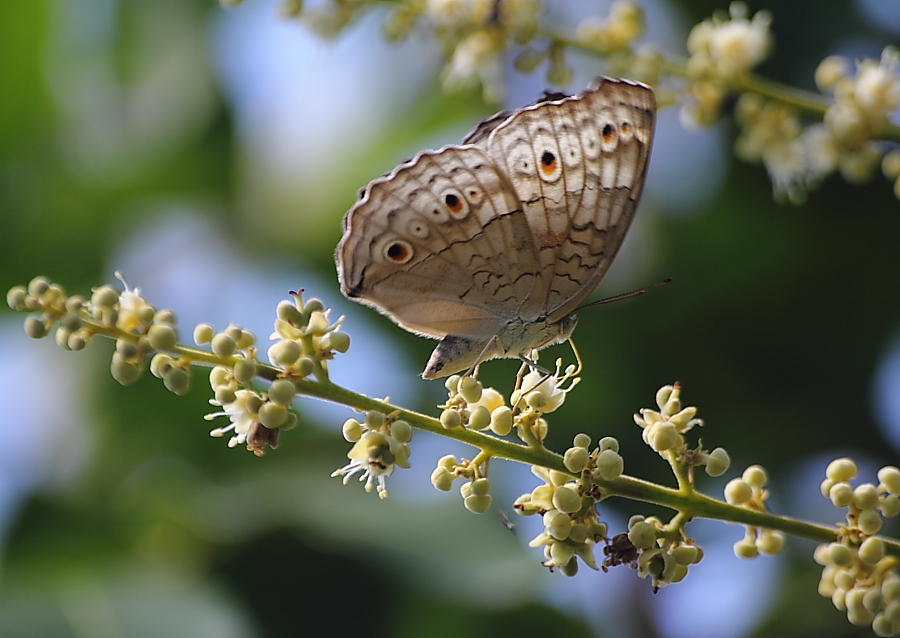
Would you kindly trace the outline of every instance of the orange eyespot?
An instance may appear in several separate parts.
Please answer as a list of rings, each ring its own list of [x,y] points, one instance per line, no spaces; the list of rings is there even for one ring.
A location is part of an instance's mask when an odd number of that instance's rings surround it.
[[[615,135],[615,130],[611,124],[607,123],[602,130],[602,135],[604,142],[610,143],[614,139]]]
[[[412,254],[410,247],[407,244],[399,242],[395,242],[387,247],[386,254],[389,259],[395,263],[400,264],[406,263],[411,258]]]
[[[541,157],[541,163],[542,169],[545,174],[551,174],[555,172],[557,160],[555,156],[552,152],[548,151],[544,151]]]
[[[461,199],[456,195],[452,193],[448,193],[445,197],[445,203],[448,209],[453,213],[458,213],[462,211],[463,207],[463,203]]]

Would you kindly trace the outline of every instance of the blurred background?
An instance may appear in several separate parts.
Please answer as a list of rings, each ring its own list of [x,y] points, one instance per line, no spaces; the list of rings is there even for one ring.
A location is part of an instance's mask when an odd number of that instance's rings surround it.
[[[812,544],[792,539],[783,555],[739,562],[730,548],[744,533],[736,526],[697,521],[688,528],[707,553],[686,579],[655,594],[626,567],[566,579],[539,566],[540,553],[525,547],[539,523],[512,515],[511,502],[538,482],[526,468],[498,461],[491,465],[494,507],[481,517],[466,512],[458,495],[434,491],[427,478],[442,454],[472,455],[465,447],[417,432],[409,469],[393,474],[387,502],[330,476],[350,447],[338,434],[349,409],[300,398],[301,426],[283,435],[279,449],[260,459],[208,436],[209,386],[201,370],[188,397],[176,397],[150,376],[125,389],[108,375],[113,343],[97,340],[79,355],[25,337],[20,314],[0,311],[0,527],[0,637],[212,636],[217,637],[539,635],[625,637],[864,636],[815,591],[820,568],[811,561]],[[434,343],[408,334],[374,312],[341,299],[332,258],[343,216],[361,186],[419,150],[457,141],[481,118],[495,111],[476,89],[448,95],[440,87],[441,52],[426,29],[397,44],[382,37],[383,8],[375,7],[329,42],[279,14],[276,0],[250,0],[227,11],[211,0],[36,0],[0,4],[0,285],[5,290],[40,273],[83,295],[119,270],[157,306],[174,309],[186,336],[199,320],[221,329],[231,320],[255,332],[265,348],[277,302],[302,287],[346,319],[354,345],[331,365],[334,380],[352,389],[434,414],[444,385],[418,378]],[[671,484],[668,467],[642,443],[631,414],[652,404],[657,387],[679,380],[686,405],[699,405],[706,447],[725,446],[734,463],[722,479],[700,478],[700,489],[715,496],[750,463],[769,469],[772,510],[829,524],[842,517],[817,491],[828,460],[852,454],[869,482],[878,466],[898,463],[900,425],[900,204],[882,177],[861,188],[832,177],[799,208],[775,204],[764,168],[733,160],[734,124],[686,132],[670,108],[661,112],[647,188],[630,236],[594,298],[613,295],[672,275],[676,281],[646,296],[584,311],[575,337],[587,367],[580,387],[551,418],[550,448],[564,451],[576,432],[619,437],[627,474]],[[829,5],[785,0],[749,8],[773,10],[776,49],[761,73],[810,90],[817,61],[832,53],[875,56],[900,34],[900,4],[875,0],[837,0]],[[709,0],[643,0],[650,42],[681,56],[689,27],[727,5]],[[586,14],[607,12],[608,1],[546,1],[545,23],[572,29]],[[542,72],[516,74],[509,56],[503,108],[529,104],[546,85]],[[600,509],[614,532],[633,514],[669,514],[634,502],[607,502]],[[508,393],[517,364],[503,361],[484,366],[482,380]],[[604,70],[597,58],[575,57],[574,92]],[[501,510],[517,524],[511,532],[502,525]]]

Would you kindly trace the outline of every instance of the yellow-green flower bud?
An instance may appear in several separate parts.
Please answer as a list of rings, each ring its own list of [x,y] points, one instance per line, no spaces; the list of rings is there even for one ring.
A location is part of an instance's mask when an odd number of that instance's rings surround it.
[[[141,374],[141,367],[139,364],[125,361],[118,352],[114,352],[112,356],[111,365],[111,373],[114,379],[123,385],[128,385],[132,384],[138,380]]]
[[[256,375],[257,371],[257,366],[254,360],[247,358],[241,358],[236,361],[233,370],[234,377],[237,382],[248,387]]]
[[[632,526],[628,533],[628,540],[638,549],[648,549],[656,545],[657,531],[655,527],[651,524],[641,521]]]
[[[874,537],[870,537],[863,541],[858,550],[858,555],[861,561],[866,565],[873,566],[881,560],[885,554],[885,548],[884,543],[880,538]]]
[[[444,384],[446,389],[452,394],[457,393],[459,383],[461,379],[461,375],[451,375],[446,379]]]
[[[470,495],[464,499],[464,506],[470,511],[477,514],[484,513],[490,506],[492,498],[489,494],[484,495]]]
[[[878,503],[878,495],[876,487],[869,483],[857,485],[854,491],[853,500],[853,504],[860,509],[870,509],[875,507]]]
[[[541,392],[534,391],[527,394],[526,397],[526,404],[534,410],[539,410],[545,407],[547,403],[546,399]]]
[[[607,449],[617,453],[619,452],[619,441],[614,437],[609,436],[601,438],[598,442],[598,449],[601,453]]]
[[[829,498],[830,492],[831,490],[837,482],[827,478],[821,482],[819,487],[821,493],[824,497]]]
[[[210,384],[212,389],[214,390],[221,386],[229,384],[232,372],[227,366],[214,366],[210,373]]]
[[[589,458],[588,450],[584,447],[573,447],[566,450],[564,457],[564,464],[568,470],[576,474],[580,473],[587,465]]]
[[[900,498],[894,495],[889,495],[879,498],[878,508],[881,512],[883,516],[890,518],[897,516],[900,512]]]
[[[496,434],[500,436],[508,435],[511,432],[513,424],[513,416],[510,408],[504,405],[494,409],[491,413],[490,429]]]
[[[679,436],[675,427],[671,423],[664,421],[660,421],[645,430],[645,439],[651,447],[653,449],[658,452],[664,451],[673,448],[679,440]]]
[[[471,488],[471,494],[473,495],[482,496],[488,494],[490,490],[490,483],[488,479],[484,478],[479,478],[472,481]]]
[[[7,303],[10,308],[17,311],[25,310],[25,300],[28,294],[26,289],[24,286],[18,285],[18,286],[11,287],[7,293]]]
[[[438,467],[442,467],[451,472],[455,469],[456,465],[456,461],[455,456],[451,454],[452,455],[446,455],[440,458],[438,462]]]
[[[297,342],[290,340],[283,340],[275,342],[268,350],[267,355],[270,361],[276,366],[285,367],[293,365],[298,359],[302,353],[302,348]]]
[[[233,323],[229,323],[229,324],[223,332],[225,334],[229,337],[236,343],[241,338],[242,330],[239,326]]]
[[[285,379],[278,379],[273,381],[269,388],[268,395],[271,401],[282,406],[289,406],[296,395],[296,388],[291,380]]]
[[[280,319],[289,323],[294,326],[298,327],[305,326],[308,320],[308,314],[304,316],[300,309],[298,309],[295,303],[287,300],[283,300],[276,306],[276,316]]]
[[[46,293],[50,286],[49,282],[44,276],[38,276],[31,280],[28,285],[28,294],[34,297],[39,298]]]
[[[709,476],[714,477],[720,476],[726,472],[730,465],[730,457],[725,449],[719,447],[711,451],[708,456],[706,464],[706,472]]]
[[[162,379],[170,368],[175,364],[171,356],[165,353],[158,353],[150,360],[150,371],[153,376]]]
[[[179,367],[173,366],[163,375],[163,382],[165,387],[176,395],[184,395],[190,390],[190,373]]]
[[[882,524],[882,519],[879,513],[873,509],[867,509],[860,512],[857,522],[859,528],[865,535],[873,535],[880,531]]]
[[[555,489],[553,486],[545,484],[536,487],[531,493],[531,501],[534,506],[540,509],[549,510],[554,509],[553,501],[552,500]]]
[[[836,507],[847,507],[852,503],[854,494],[853,489],[849,483],[843,482],[839,482],[833,484],[827,495]]]
[[[234,390],[227,386],[219,386],[214,390],[215,399],[220,405],[224,405],[232,403],[236,400],[236,395]]]
[[[591,440],[590,436],[585,433],[576,434],[573,440],[573,447],[589,448]]]
[[[820,62],[815,70],[814,76],[815,82],[820,91],[829,91],[840,79],[850,74],[850,67],[849,60],[843,56],[837,55],[830,55]]]
[[[604,449],[598,456],[596,462],[596,468],[598,476],[605,480],[612,480],[619,477],[624,470],[624,460],[619,454],[611,449]]]
[[[281,431],[285,431],[289,430],[293,428],[297,425],[298,421],[297,414],[289,410],[287,412],[287,417],[285,421],[278,429]]]
[[[215,335],[211,342],[211,349],[218,357],[228,357],[234,353],[236,346],[235,340],[230,336],[223,332]]]
[[[576,491],[568,487],[560,486],[554,492],[552,499],[553,506],[561,512],[568,513],[573,513],[579,511],[582,506],[581,498]]]
[[[877,474],[878,479],[888,492],[893,495],[900,495],[900,469],[894,466],[885,466],[880,469]]]
[[[86,345],[86,341],[81,333],[74,333],[69,335],[67,342],[67,348],[72,351],[79,351],[83,349]]]
[[[752,497],[752,488],[745,480],[736,478],[729,481],[725,487],[724,494],[727,502],[734,505],[740,505],[749,501]]]
[[[250,347],[254,345],[256,341],[255,335],[251,332],[247,330],[241,329],[239,338],[236,341],[236,348],[240,350],[245,350]],[[284,427],[281,428],[283,431]]]
[[[570,544],[562,542],[554,542],[550,547],[550,556],[552,561],[559,566],[567,565],[575,560],[574,558],[575,548]]]
[[[477,407],[470,413],[468,425],[470,429],[477,430],[482,430],[488,428],[491,424],[491,414],[486,407],[482,405]]]
[[[361,423],[355,418],[349,418],[344,423],[342,427],[342,433],[345,439],[349,442],[355,443],[361,439],[364,432],[364,429]]]
[[[450,491],[452,488],[453,476],[446,468],[438,466],[431,474],[431,484],[437,489],[443,491]]]
[[[65,304],[65,308],[68,313],[73,314],[79,313],[83,309],[84,303],[84,298],[78,295],[72,295],[66,299]]]
[[[410,442],[413,434],[412,428],[408,422],[404,420],[398,420],[390,425],[390,435],[397,441],[404,444]]]
[[[884,578],[882,582],[881,589],[884,599],[890,603],[897,603],[897,609],[898,615],[896,619],[900,623],[900,579],[896,572],[889,572]]]
[[[303,312],[311,316],[315,312],[322,312],[324,309],[324,305],[322,301],[317,298],[310,298],[305,304],[303,308]]]
[[[204,323],[200,323],[195,326],[193,333],[193,340],[198,345],[203,345],[210,342],[214,334],[214,329],[210,324]]]
[[[828,558],[831,564],[839,566],[846,566],[853,562],[855,555],[854,551],[845,545],[835,542],[828,544]]]
[[[350,338],[348,334],[341,332],[332,332],[327,336],[329,348],[340,353],[344,353],[347,352],[350,346]]]
[[[384,415],[379,412],[370,410],[365,413],[364,422],[366,427],[371,430],[379,430],[384,424],[385,419]]]
[[[177,335],[175,330],[171,325],[165,324],[152,324],[147,334],[151,347],[155,350],[160,350],[173,351],[177,345]]]
[[[482,384],[474,377],[469,376],[463,378],[460,382],[458,388],[459,393],[468,404],[476,403],[481,399],[483,388]]]
[[[863,597],[862,603],[864,608],[871,613],[874,614],[880,611],[883,605],[883,597],[879,589],[867,589]]]
[[[743,558],[748,559],[758,557],[759,550],[755,544],[745,539],[743,539],[735,543],[733,547],[733,551],[738,558]]]
[[[460,426],[462,422],[461,417],[458,411],[450,409],[448,409],[441,412],[440,421],[443,427],[447,429],[455,428]]]
[[[671,552],[674,558],[679,565],[685,565],[696,564],[702,557],[702,553],[698,547],[694,545],[680,545],[674,548],[673,548]]]
[[[71,335],[71,333],[63,327],[61,326],[55,331],[55,340],[57,345],[61,348],[65,350],[69,350],[68,343],[69,338]]]
[[[295,369],[296,374],[302,377],[308,376],[314,372],[315,368],[315,363],[312,358],[305,356],[301,356],[296,360]]]
[[[785,543],[785,539],[783,534],[777,531],[762,529],[757,538],[756,544],[760,552],[767,555],[776,555],[782,551]]]
[[[826,477],[836,482],[842,481],[845,482],[856,476],[858,470],[855,463],[847,457],[843,457],[832,461],[826,468]]]
[[[60,325],[70,332],[75,332],[79,330],[83,327],[83,321],[81,317],[77,315],[68,313],[60,319]]]
[[[45,337],[47,334],[47,327],[42,320],[34,316],[28,316],[24,322],[24,328],[26,333],[29,337],[37,339]]]
[[[168,309],[163,309],[156,312],[151,320],[155,324],[166,324],[172,326],[176,325],[176,319],[173,311]]]
[[[138,356],[138,350],[137,346],[134,342],[124,339],[117,339],[116,344],[116,350],[123,359],[130,360]]]
[[[287,408],[283,405],[268,401],[260,406],[258,413],[258,418],[261,424],[270,429],[276,429],[286,421],[288,412]]]
[[[554,510],[550,510],[543,515],[543,521],[546,533],[558,540],[564,540],[569,537],[572,527],[572,520],[567,514]]]
[[[764,468],[758,465],[752,465],[745,469],[742,475],[743,480],[752,487],[756,488],[760,488],[766,484],[768,480],[767,474]]]

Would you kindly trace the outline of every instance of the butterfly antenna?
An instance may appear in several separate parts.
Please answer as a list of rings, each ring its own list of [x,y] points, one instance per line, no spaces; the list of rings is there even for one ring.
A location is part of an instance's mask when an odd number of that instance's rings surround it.
[[[673,277],[667,277],[667,278],[647,286],[624,293],[610,297],[586,304],[577,308],[574,312],[590,307],[604,304],[629,298],[640,296],[644,294],[650,289],[664,285],[673,281]]]

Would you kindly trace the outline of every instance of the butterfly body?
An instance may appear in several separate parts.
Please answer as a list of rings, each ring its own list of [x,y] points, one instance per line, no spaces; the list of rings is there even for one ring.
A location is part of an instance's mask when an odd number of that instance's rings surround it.
[[[427,379],[452,374],[489,358],[527,356],[528,352],[569,338],[577,320],[572,314],[604,276],[628,228],[642,188],[653,131],[655,104],[651,88],[631,82],[603,78],[598,86],[577,95],[552,99],[483,120],[461,144],[421,152],[386,175],[371,181],[344,219],[344,234],[336,253],[343,294],[379,309],[410,332],[441,339],[423,375]]]

